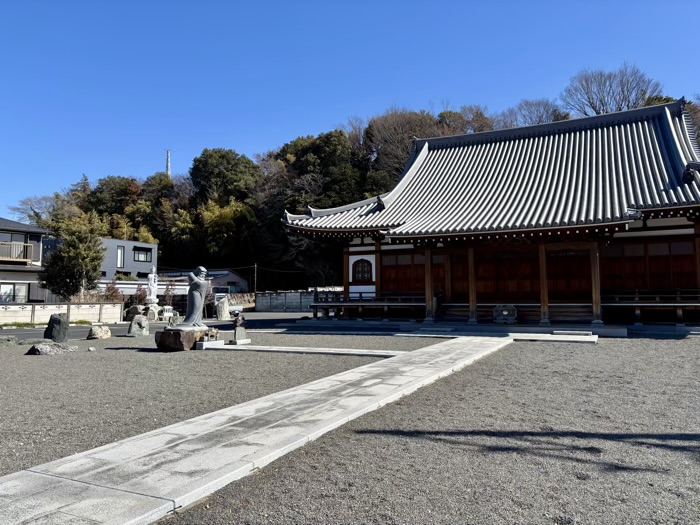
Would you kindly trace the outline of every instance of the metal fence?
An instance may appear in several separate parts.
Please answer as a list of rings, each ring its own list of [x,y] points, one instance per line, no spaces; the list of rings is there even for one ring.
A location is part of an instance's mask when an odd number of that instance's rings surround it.
[[[314,291],[280,291],[276,292],[255,292],[255,312],[309,312],[311,303],[314,301]]]

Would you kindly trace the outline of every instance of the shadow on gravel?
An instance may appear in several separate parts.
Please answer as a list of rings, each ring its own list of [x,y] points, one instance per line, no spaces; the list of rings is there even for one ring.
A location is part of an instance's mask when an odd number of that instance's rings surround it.
[[[146,348],[126,347],[107,347],[103,350],[127,351],[134,351],[148,353],[164,353],[156,348]]]
[[[452,445],[468,447],[482,453],[517,453],[564,460],[578,463],[596,465],[608,471],[664,472],[660,470],[604,461],[590,457],[604,454],[604,449],[594,446],[585,446],[557,441],[563,439],[598,440],[628,444],[632,446],[650,449],[661,449],[690,454],[695,461],[700,461],[700,434],[690,433],[604,433],[573,431],[509,431],[479,430],[445,431],[359,430],[357,434],[383,435],[425,440]],[[492,441],[481,443],[472,438],[502,439],[522,442],[523,443],[493,444]]]

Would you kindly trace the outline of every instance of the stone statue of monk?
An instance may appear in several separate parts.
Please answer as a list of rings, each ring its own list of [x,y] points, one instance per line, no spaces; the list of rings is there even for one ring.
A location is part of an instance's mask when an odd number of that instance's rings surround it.
[[[204,302],[208,290],[207,271],[205,268],[200,266],[188,275],[189,283],[188,297],[186,314],[184,320],[177,326],[205,327],[202,321]]]

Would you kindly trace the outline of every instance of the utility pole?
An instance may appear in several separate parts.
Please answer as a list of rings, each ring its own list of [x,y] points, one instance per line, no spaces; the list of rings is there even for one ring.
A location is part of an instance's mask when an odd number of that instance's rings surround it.
[[[257,291],[257,262],[255,262],[254,265],[254,293],[258,292]]]
[[[167,149],[169,150],[166,150],[166,172],[169,177],[171,177],[171,150]]]

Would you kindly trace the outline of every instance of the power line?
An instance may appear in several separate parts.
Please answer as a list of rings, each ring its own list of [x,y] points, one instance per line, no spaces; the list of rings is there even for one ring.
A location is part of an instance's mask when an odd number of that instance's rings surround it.
[[[275,269],[264,267],[258,265],[257,268],[265,270],[270,272],[285,273],[306,273],[305,270],[287,270]],[[192,271],[192,268],[179,268],[164,266],[159,265],[158,269],[161,270],[171,271],[188,272]],[[221,270],[235,271],[249,269],[254,269],[256,265],[251,265],[249,266],[235,267],[231,267],[221,268]],[[210,271],[220,271],[217,269],[207,270]]]
[[[262,267],[258,265],[258,269],[263,269],[269,271],[281,273],[307,273],[303,270],[279,270]]]

